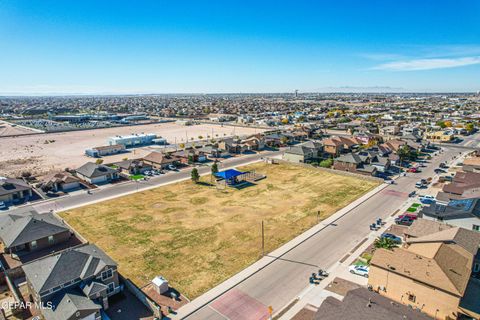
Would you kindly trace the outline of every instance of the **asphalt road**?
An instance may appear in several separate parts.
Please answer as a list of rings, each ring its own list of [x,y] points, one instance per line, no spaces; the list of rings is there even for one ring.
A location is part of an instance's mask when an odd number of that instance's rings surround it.
[[[410,173],[397,179],[396,184],[389,186],[364,202],[344,216],[266,267],[235,287],[264,305],[273,307],[274,313],[287,305],[307,287],[309,275],[320,268],[328,269],[343,257],[370,233],[369,226],[379,217],[384,219],[390,216],[408,200],[408,193],[415,190],[414,185],[419,179],[431,177],[435,175],[433,171],[442,162],[451,161],[454,156],[458,156],[460,151],[456,148],[444,147],[444,151],[432,159],[426,168],[422,172],[414,174]],[[189,319],[214,319],[227,319],[208,305],[187,317]],[[329,188],[319,184],[318,188]]]
[[[57,199],[53,199],[32,204],[32,206],[40,212],[50,211],[48,210],[60,211],[85,205],[91,203],[98,202],[117,197],[127,194],[179,181],[190,178],[192,168],[187,168],[176,172],[168,172],[162,175],[152,177],[146,181],[135,182],[131,181],[112,185],[108,185],[92,190],[90,195],[85,191],[77,192]],[[263,157],[272,157],[280,155],[282,151],[267,151],[259,154],[245,155],[240,157],[236,157],[223,160],[219,165],[219,169],[241,166],[259,160]],[[197,168],[200,174],[208,174],[211,170],[210,166],[199,166]]]

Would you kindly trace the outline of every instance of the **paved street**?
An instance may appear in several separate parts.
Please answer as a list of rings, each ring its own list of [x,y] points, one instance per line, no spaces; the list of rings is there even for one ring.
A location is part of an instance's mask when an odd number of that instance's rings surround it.
[[[147,181],[134,182],[130,181],[124,183],[120,183],[116,185],[107,185],[94,190],[89,194],[85,191],[76,192],[70,195],[56,199],[35,203],[31,205],[41,212],[52,210],[59,211],[81,206],[91,203],[98,202],[143,190],[157,187],[162,185],[176,182],[190,178],[191,167],[177,172],[168,172],[163,175],[152,177]],[[283,152],[279,151],[268,151],[257,154],[247,155],[236,157],[223,160],[219,165],[219,169],[241,166],[249,163],[258,161],[263,157],[273,157],[278,156]],[[211,169],[209,166],[200,166],[198,169],[200,174],[208,174]]]
[[[235,288],[236,292],[254,299],[265,307],[272,306],[275,314],[287,305],[303,290],[308,286],[308,278],[311,273],[317,271],[319,267],[323,269],[328,269],[343,257],[370,233],[369,226],[377,217],[386,218],[390,216],[407,201],[409,192],[415,190],[414,185],[420,178],[426,178],[435,176],[433,171],[442,161],[449,161],[460,152],[458,148],[445,147],[444,152],[433,158],[427,168],[423,168],[423,172],[416,174],[411,173],[396,180],[396,184],[389,186],[355,208],[348,213],[281,257],[272,257],[273,262],[240,283]],[[191,314],[184,314],[181,308],[178,317],[193,319],[227,319],[209,304]],[[243,319],[257,319],[246,314],[241,317],[227,317],[232,320]]]

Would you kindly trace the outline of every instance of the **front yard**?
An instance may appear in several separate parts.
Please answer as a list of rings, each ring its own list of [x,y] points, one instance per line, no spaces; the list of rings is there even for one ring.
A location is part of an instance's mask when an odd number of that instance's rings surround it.
[[[268,177],[253,185],[239,190],[235,189],[217,190],[214,185],[209,187],[210,177],[202,177],[202,184],[195,184],[190,181],[173,184],[65,212],[60,215],[86,238],[103,249],[119,263],[120,272],[140,286],[144,286],[157,275],[162,275],[170,281],[171,285],[190,298],[194,298],[238,272],[258,259],[261,254],[261,221],[265,221],[265,239],[266,251],[270,252],[317,223],[317,211],[321,212],[320,218],[324,219],[377,186],[377,182],[332,173],[312,168],[283,164],[277,165],[258,163],[239,170],[254,170]]]

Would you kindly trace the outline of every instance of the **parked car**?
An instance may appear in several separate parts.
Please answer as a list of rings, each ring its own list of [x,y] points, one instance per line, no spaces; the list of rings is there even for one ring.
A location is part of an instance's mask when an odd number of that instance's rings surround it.
[[[412,220],[416,220],[418,218],[416,214],[408,213],[406,213],[401,215],[397,218],[401,218],[406,217]]]
[[[438,168],[433,171],[437,174],[446,173],[446,171],[440,168]]]
[[[430,204],[436,201],[435,197],[430,195],[427,195],[419,197],[420,202],[424,204]]]
[[[389,233],[384,233],[379,237],[382,238],[391,239],[393,241],[397,243],[402,243],[402,239],[399,237],[393,234]]]
[[[8,209],[8,207],[5,202],[1,201],[0,202],[0,210],[4,210]]]
[[[442,163],[438,166],[441,167],[439,168],[446,169],[450,167],[444,163]]]
[[[369,268],[368,266],[354,265],[353,265],[349,267],[349,269],[350,273],[366,277],[368,278]]]
[[[439,178],[439,182],[444,182],[448,181],[449,182],[453,181],[453,177],[451,176],[440,176]]]
[[[416,191],[411,191],[413,192],[410,192],[408,196],[411,197],[417,196],[416,195]]]
[[[167,169],[168,168],[170,170],[175,171],[177,168],[173,165],[168,165]]]
[[[415,186],[417,188],[423,188],[427,187],[427,184],[422,182],[423,181],[420,181],[416,183]]]
[[[407,171],[407,172],[412,173],[417,173],[420,171],[415,167],[411,167],[413,168],[409,168]]]
[[[399,225],[401,225],[410,226],[413,222],[414,220],[408,217],[405,216],[401,218],[399,217],[395,219],[395,223]]]

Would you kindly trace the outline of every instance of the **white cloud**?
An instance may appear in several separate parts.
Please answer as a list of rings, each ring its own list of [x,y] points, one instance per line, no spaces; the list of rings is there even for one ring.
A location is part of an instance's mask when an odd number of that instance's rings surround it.
[[[428,70],[436,69],[451,68],[465,66],[469,65],[480,64],[480,56],[476,56],[472,57],[446,58],[424,59],[417,59],[402,61],[395,61],[381,64],[374,67],[373,69],[378,70],[401,71]]]

